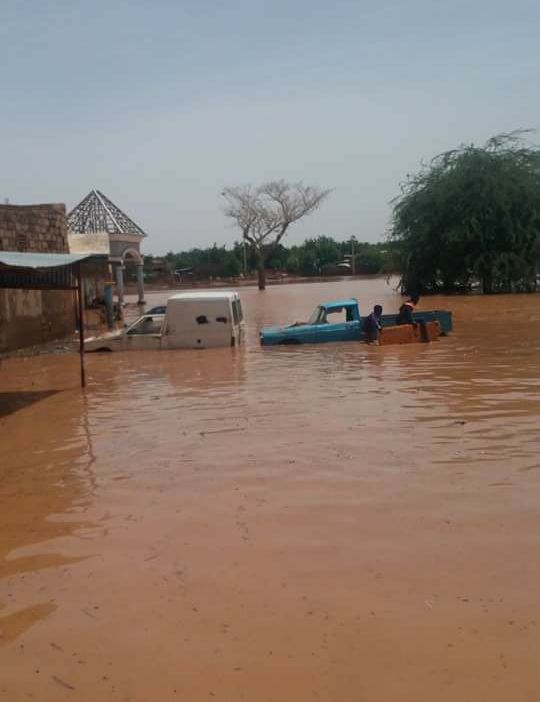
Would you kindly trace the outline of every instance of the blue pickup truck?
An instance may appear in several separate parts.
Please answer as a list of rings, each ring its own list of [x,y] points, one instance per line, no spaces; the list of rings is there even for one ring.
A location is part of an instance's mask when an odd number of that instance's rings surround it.
[[[324,303],[317,306],[309,320],[304,323],[296,323],[285,326],[263,328],[260,333],[260,341],[262,345],[274,345],[316,343],[343,341],[361,341],[364,337],[358,300],[352,298]],[[448,334],[452,329],[452,312],[436,310],[413,313],[413,318],[428,321],[438,321],[443,335]],[[381,321],[382,326],[393,326],[396,322],[397,314],[387,314],[382,316]]]

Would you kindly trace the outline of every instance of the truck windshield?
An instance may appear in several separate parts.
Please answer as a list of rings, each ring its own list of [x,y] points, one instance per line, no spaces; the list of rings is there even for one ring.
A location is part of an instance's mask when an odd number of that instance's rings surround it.
[[[163,319],[163,315],[159,315],[155,316],[145,316],[138,320],[128,329],[127,334],[130,335],[159,334],[161,330]]]
[[[321,324],[326,321],[326,311],[322,306],[318,306],[314,311],[308,321],[308,324],[312,325]]]

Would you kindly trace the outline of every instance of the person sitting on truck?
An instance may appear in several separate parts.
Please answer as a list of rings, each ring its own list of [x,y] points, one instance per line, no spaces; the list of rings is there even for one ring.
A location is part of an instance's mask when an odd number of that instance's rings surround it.
[[[414,309],[418,303],[420,296],[415,294],[410,296],[408,300],[400,307],[396,322],[397,325],[406,324],[410,324],[414,325],[415,323],[413,316]]]
[[[402,325],[409,324],[414,325],[413,312],[414,307],[412,302],[408,301],[400,306],[396,321],[396,325]]]
[[[369,344],[378,342],[379,335],[381,328],[381,318],[383,309],[381,305],[375,305],[372,313],[366,317],[363,323],[363,330],[365,334],[365,341]]]
[[[400,308],[396,321],[397,325],[409,324],[415,327],[420,326],[420,333],[422,341],[428,341],[428,334],[425,319],[414,319],[413,314],[414,307],[415,307],[419,300],[419,296],[415,295],[410,297]]]

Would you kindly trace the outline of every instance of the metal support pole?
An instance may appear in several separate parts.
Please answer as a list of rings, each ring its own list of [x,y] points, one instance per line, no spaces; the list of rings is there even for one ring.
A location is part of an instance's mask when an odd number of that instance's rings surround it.
[[[124,280],[123,276],[124,266],[120,264],[116,266],[116,274],[117,294],[119,305],[122,306],[124,299]]]
[[[137,264],[137,281],[138,295],[139,299],[138,300],[138,304],[141,305],[145,303],[144,296],[144,273],[143,264]]]
[[[81,264],[79,263],[77,267],[77,291],[78,305],[79,327],[79,343],[80,367],[81,387],[85,388],[86,384],[84,361],[84,315],[83,310],[84,306],[83,301],[83,294],[82,279]]]
[[[114,313],[113,290],[113,282],[106,282],[104,290],[105,305],[107,325],[109,330],[112,330],[114,327]]]

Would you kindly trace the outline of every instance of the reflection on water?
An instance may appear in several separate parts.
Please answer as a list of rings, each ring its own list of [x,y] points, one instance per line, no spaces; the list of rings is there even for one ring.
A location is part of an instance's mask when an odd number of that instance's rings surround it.
[[[19,410],[0,419],[0,429],[2,436],[2,450],[0,496],[2,507],[0,537],[0,576],[71,561],[57,554],[46,553],[27,555],[22,548],[31,544],[48,540],[72,532],[79,523],[69,520],[53,521],[50,516],[66,514],[85,504],[91,495],[93,483],[91,437],[86,426],[85,398],[79,393],[43,390],[20,394],[25,403],[9,403],[10,407],[17,406]],[[22,384],[26,380],[32,386],[31,375],[16,379]],[[15,396],[16,391],[0,394],[2,398]],[[13,374],[9,380],[13,385],[15,381]],[[33,400],[26,402],[29,395]]]
[[[460,615],[452,608],[464,591],[496,597],[492,579],[486,579],[485,555],[501,548],[496,560],[515,564],[497,575],[499,584],[522,615],[528,601],[523,569],[536,568],[525,522],[535,509],[532,491],[538,472],[540,393],[540,296],[423,298],[420,307],[453,310],[455,333],[434,344],[376,348],[355,343],[261,348],[257,342],[260,326],[304,319],[320,301],[355,295],[364,311],[381,302],[386,313],[397,310],[401,300],[383,280],[273,287],[263,294],[251,288],[241,291],[248,323],[245,348],[103,354],[87,356],[88,389],[83,395],[78,388],[77,357],[56,356],[9,360],[0,367],[1,484],[0,543],[0,621],[6,646],[25,633],[40,656],[44,642],[30,624],[46,617],[51,636],[63,634],[79,652],[81,630],[96,649],[104,638],[117,660],[120,689],[128,696],[129,643],[124,632],[132,616],[125,597],[137,602],[137,619],[151,634],[136,643],[150,661],[150,674],[129,674],[165,700],[177,666],[166,651],[175,650],[183,663],[186,700],[206,699],[221,683],[231,699],[266,699],[254,691],[269,687],[279,700],[296,690],[295,699],[309,699],[310,678],[321,699],[345,699],[356,655],[370,660],[363,682],[372,699],[398,699],[374,693],[377,671],[397,640],[406,647],[403,625],[389,620],[384,637],[373,629],[377,607],[408,623],[433,610],[433,597],[447,598],[438,611],[438,629],[426,629],[415,645],[427,657]],[[492,680],[490,664],[473,641],[448,666]],[[440,678],[428,679],[422,665],[406,682],[402,699],[415,699],[427,689],[440,691]],[[8,680],[13,699],[23,698],[24,667]],[[362,644],[355,631],[340,608],[358,616],[368,640]],[[319,622],[296,607],[313,598],[309,612],[325,611]],[[503,521],[512,542],[490,539]],[[236,633],[225,646],[215,638],[225,636],[231,623]],[[167,295],[148,294],[149,307],[162,303]],[[54,683],[42,693],[42,699],[57,699]],[[273,656],[288,676],[274,675]],[[479,691],[499,700],[487,682]],[[239,675],[249,659],[253,677]],[[89,699],[101,693],[87,680]],[[205,674],[196,665],[213,659]],[[99,636],[86,629],[99,621]],[[297,634],[284,635],[291,620]],[[70,685],[83,673],[71,670]],[[289,655],[300,665],[292,673]],[[210,654],[201,642],[213,640]],[[169,618],[182,623],[167,629]],[[531,583],[540,573],[529,571]]]
[[[41,400],[46,398],[60,391],[56,390],[32,391],[18,390],[9,392],[0,392],[0,417],[10,414]]]

